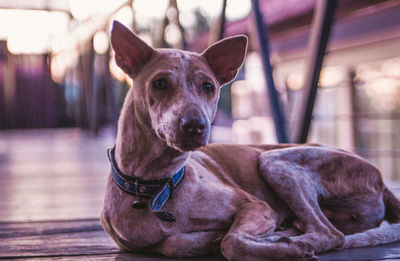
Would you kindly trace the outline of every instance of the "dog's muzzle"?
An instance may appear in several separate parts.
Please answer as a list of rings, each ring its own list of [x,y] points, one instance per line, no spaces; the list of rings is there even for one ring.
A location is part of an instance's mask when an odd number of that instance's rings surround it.
[[[189,109],[179,120],[179,133],[180,147],[184,150],[193,150],[198,148],[207,144],[208,142],[210,131],[210,125],[206,118],[199,110],[193,109]]]
[[[206,128],[207,123],[204,118],[205,117],[202,117],[198,111],[194,110],[190,110],[189,112],[185,114],[185,116],[180,119],[179,124],[180,129],[183,134],[190,136],[202,136]]]

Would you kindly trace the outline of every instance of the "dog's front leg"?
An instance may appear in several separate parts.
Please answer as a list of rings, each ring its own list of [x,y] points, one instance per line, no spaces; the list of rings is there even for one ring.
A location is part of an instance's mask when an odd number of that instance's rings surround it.
[[[223,255],[229,260],[256,260],[275,259],[296,258],[296,260],[308,259],[313,258],[314,251],[310,245],[300,242],[291,242],[288,238],[282,237],[281,240],[272,240],[274,232],[276,228],[276,222],[277,214],[263,201],[254,200],[254,201],[244,203],[235,217],[233,224],[221,243],[221,250]]]
[[[145,250],[145,252],[156,253],[171,257],[178,257],[195,256],[210,255],[219,253],[220,249],[219,250],[220,243],[226,231],[220,230],[221,231],[215,230],[217,231],[205,231],[182,233],[172,235],[167,237],[155,246],[153,246]]]

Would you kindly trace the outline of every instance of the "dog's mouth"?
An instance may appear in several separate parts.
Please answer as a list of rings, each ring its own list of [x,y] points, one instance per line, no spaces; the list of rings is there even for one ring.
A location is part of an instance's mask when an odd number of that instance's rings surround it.
[[[183,143],[180,144],[180,150],[185,151],[193,151],[199,148],[208,144],[208,140],[206,141],[202,141],[198,140],[194,139],[196,140],[187,141]]]
[[[208,144],[209,138],[209,130],[201,135],[179,135],[179,132],[175,139],[167,139],[167,145],[177,150],[184,152],[189,151],[193,151],[199,148]]]

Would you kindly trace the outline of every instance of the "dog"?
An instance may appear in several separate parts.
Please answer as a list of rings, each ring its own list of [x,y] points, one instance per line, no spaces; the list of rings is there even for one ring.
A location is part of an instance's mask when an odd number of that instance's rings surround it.
[[[210,133],[210,125],[215,116],[221,86],[233,80],[245,57],[248,37],[240,35],[224,39],[210,46],[202,54],[172,49],[153,49],[118,22],[114,21],[111,33],[111,44],[114,50],[117,65],[132,78],[133,84],[126,96],[120,115],[115,147],[108,152],[112,168],[107,185],[101,219],[102,226],[121,249],[132,252],[156,253],[172,257],[187,257],[220,253],[229,260],[267,260],[280,259],[313,260],[318,258],[314,254],[334,249],[360,247],[388,243],[400,240],[400,202],[384,184],[380,172],[368,162],[352,153],[315,144],[303,145],[290,144],[258,145],[208,144]]]

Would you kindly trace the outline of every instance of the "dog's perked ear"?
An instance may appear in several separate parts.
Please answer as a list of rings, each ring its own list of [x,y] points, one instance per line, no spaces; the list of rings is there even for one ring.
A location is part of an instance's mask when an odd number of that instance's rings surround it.
[[[132,77],[135,77],[142,67],[151,57],[155,52],[153,48],[148,45],[123,25],[117,21],[114,21],[111,33],[111,44],[115,52],[115,57],[117,65],[126,73]]]
[[[247,37],[244,35],[238,35],[240,36],[229,37],[215,43],[209,47],[201,54],[207,61],[211,69],[214,73],[218,79],[221,85],[225,84],[233,80],[237,74],[238,70],[242,64],[244,60],[246,54],[247,48]]]

